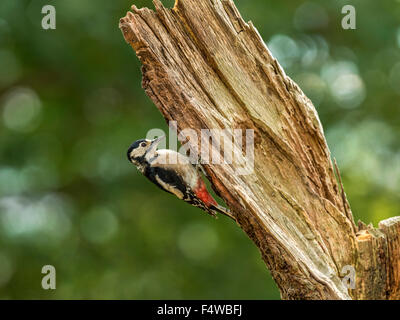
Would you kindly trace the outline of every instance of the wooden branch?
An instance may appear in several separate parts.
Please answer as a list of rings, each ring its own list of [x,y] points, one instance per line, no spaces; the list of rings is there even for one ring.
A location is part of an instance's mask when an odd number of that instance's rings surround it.
[[[321,124],[314,106],[295,83],[288,77],[269,51],[252,23],[245,23],[231,0],[178,0],[173,9],[164,8],[159,0],[154,0],[155,12],[146,8],[139,9],[134,6],[120,22],[120,27],[127,42],[132,46],[143,65],[143,88],[168,121],[177,121],[179,131],[190,127],[200,133],[200,129],[229,128],[253,129],[255,133],[255,171],[249,175],[237,175],[234,164],[208,164],[205,168],[216,192],[222,197],[234,214],[238,223],[258,247],[281,292],[282,299],[399,299],[400,260],[399,249],[400,220],[396,218],[382,222],[377,230],[363,226],[359,229],[354,223],[351,211],[342,187],[337,181]],[[349,291],[342,282],[341,271],[344,266],[353,266],[357,272],[356,289]]]

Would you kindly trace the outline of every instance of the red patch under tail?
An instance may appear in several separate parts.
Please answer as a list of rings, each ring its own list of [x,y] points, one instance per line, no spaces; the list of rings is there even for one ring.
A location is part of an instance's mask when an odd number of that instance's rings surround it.
[[[196,189],[194,191],[196,195],[200,200],[204,202],[205,205],[209,207],[212,206],[217,206],[217,202],[214,199],[210,194],[207,189],[205,184],[203,180],[200,178],[198,181]]]

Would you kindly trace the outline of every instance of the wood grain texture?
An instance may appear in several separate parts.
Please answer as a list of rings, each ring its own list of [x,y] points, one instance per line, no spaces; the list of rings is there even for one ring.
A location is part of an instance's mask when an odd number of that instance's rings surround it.
[[[196,130],[200,136],[200,129],[230,128],[235,129],[253,129],[255,134],[255,171],[249,175],[236,175],[237,163],[217,165],[209,164],[205,168],[215,191],[220,195],[234,214],[239,225],[257,245],[264,260],[279,288],[283,299],[304,299],[399,298],[399,222],[383,222],[379,230],[370,228],[368,240],[360,240],[363,233],[355,224],[341,182],[337,181],[331,157],[317,113],[312,103],[287,75],[273,57],[252,23],[245,23],[232,0],[178,0],[173,9],[165,8],[159,0],[154,0],[155,11],[145,8],[139,9],[134,6],[120,22],[120,28],[126,41],[132,46],[142,64],[143,88],[167,120],[177,121],[179,131],[188,128]],[[350,291],[343,285],[340,273],[346,264],[357,268],[357,288]],[[379,271],[378,279],[371,273],[371,269]]]

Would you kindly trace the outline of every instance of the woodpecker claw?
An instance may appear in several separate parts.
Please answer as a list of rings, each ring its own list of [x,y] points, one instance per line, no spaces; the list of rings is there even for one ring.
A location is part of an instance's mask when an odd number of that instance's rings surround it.
[[[212,209],[213,209],[217,212],[222,214],[230,218],[236,222],[237,221],[235,217],[232,214],[229,209],[223,207],[217,204],[218,205],[214,205]]]

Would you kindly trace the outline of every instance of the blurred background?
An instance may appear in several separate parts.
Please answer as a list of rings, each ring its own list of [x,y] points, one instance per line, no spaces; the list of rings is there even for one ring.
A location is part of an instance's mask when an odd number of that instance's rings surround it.
[[[279,299],[279,293],[255,246],[235,224],[222,217],[216,221],[199,211],[163,192],[142,177],[126,159],[126,149],[134,140],[144,137],[149,129],[160,128],[167,132],[165,121],[141,88],[140,64],[133,51],[125,42],[118,27],[119,20],[132,5],[153,7],[150,1],[135,0],[1,0],[0,5],[0,299],[56,298],[60,299]],[[400,214],[400,1],[291,1],[253,0],[235,1],[244,19],[252,21],[279,62],[312,100],[318,111],[333,155],[337,159],[342,172],[345,187],[355,218],[376,225],[380,220]],[[357,30],[342,30],[342,6],[353,4],[357,11]],[[57,290],[41,289],[42,267],[49,264],[57,269]],[[57,30],[43,30],[41,8],[47,4],[55,5]],[[162,1],[166,5],[172,7],[174,1]]]

